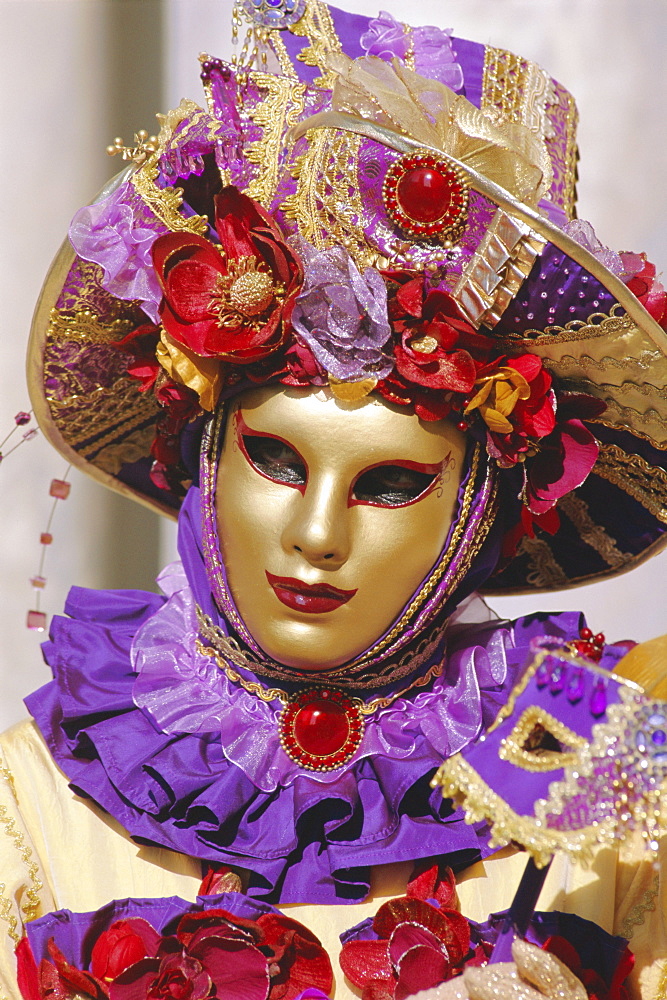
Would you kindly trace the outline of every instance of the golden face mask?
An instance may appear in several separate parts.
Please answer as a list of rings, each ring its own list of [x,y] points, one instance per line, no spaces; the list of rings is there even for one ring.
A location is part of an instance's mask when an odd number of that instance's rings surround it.
[[[221,547],[231,593],[249,632],[270,658],[301,670],[317,672],[347,662],[370,646],[392,623],[439,557],[452,523],[465,452],[465,436],[445,420],[430,425],[373,397],[360,404],[342,404],[324,391],[263,388],[243,393],[230,410],[218,470],[217,516]]]

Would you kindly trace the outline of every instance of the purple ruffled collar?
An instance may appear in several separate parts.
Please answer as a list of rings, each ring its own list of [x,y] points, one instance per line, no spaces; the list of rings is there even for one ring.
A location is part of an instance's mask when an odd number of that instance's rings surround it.
[[[545,633],[571,639],[579,632],[579,615],[535,616],[515,622],[455,623],[448,634],[448,653],[444,671],[430,686],[405,697],[370,718],[366,735],[354,758],[338,770],[322,774],[302,771],[288,759],[279,746],[275,721],[277,705],[264,703],[228,681],[212,660],[193,651],[196,626],[192,596],[180,566],[171,566],[160,579],[167,596],[130,591],[99,592],[73,588],[65,605],[69,618],[55,618],[45,652],[55,678],[26,702],[73,789],[104,807],[138,841],[165,846],[215,864],[233,865],[249,870],[248,895],[271,902],[354,902],[368,895],[371,865],[446,855],[453,868],[463,867],[488,853],[486,826],[465,824],[462,813],[429,788],[429,779],[441,760],[468,743],[491,722],[526,657],[531,639]]]

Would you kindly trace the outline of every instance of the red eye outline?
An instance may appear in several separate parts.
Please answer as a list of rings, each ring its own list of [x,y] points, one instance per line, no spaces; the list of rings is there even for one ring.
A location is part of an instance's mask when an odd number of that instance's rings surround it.
[[[348,507],[357,506],[369,506],[387,509],[395,509],[411,506],[420,501],[435,490],[441,483],[442,474],[449,464],[451,459],[451,451],[441,462],[434,464],[423,464],[408,460],[395,460],[376,463],[362,470],[355,478],[350,488],[348,496]],[[419,472],[433,477],[431,482],[419,495],[404,503],[385,503],[366,500],[357,500],[353,495],[356,486],[360,478],[368,472],[385,466],[396,466]]]
[[[282,486],[286,486],[297,490],[304,496],[309,476],[308,464],[290,442],[278,435],[252,429],[245,422],[240,409],[234,414],[234,427],[236,441],[242,453],[253,470],[268,481]],[[273,478],[265,473],[254,463],[245,446],[244,440],[246,436],[251,437],[268,438],[280,442],[297,456],[303,464],[306,471],[306,481],[302,483],[295,483]]]

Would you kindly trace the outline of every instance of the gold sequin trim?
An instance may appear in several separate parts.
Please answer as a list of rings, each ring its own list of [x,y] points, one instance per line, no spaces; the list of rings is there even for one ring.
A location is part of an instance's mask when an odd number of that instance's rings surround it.
[[[523,712],[511,733],[501,741],[498,753],[500,758],[527,771],[536,772],[544,772],[557,770],[573,763],[576,758],[576,750],[586,745],[586,740],[566,726],[561,721],[539,706],[530,706]],[[560,751],[544,749],[538,746],[533,750],[526,746],[537,727],[556,738],[565,749]]]
[[[639,455],[627,453],[614,444],[601,444],[599,454],[593,472],[618,487],[638,502],[655,517],[663,523],[667,524],[667,474],[662,468],[651,465]]]
[[[563,497],[558,504],[558,512],[563,512],[574,525],[583,541],[597,552],[610,567],[619,567],[625,564],[632,556],[619,550],[614,539],[609,536],[601,525],[596,524],[591,517],[586,503],[572,492]]]
[[[657,897],[659,892],[660,882],[660,877],[656,874],[653,880],[651,887],[643,893],[640,902],[633,907],[623,921],[620,930],[621,935],[629,940],[633,937],[634,929],[644,924],[646,913],[655,911]]]
[[[303,111],[306,89],[304,84],[294,80],[263,73],[251,73],[251,82],[267,92],[267,96],[253,108],[248,108],[248,113],[253,122],[263,130],[262,138],[247,147],[246,157],[249,162],[259,165],[261,169],[257,177],[248,184],[247,194],[268,208],[271,204],[275,194],[279,176],[279,168],[286,129],[297,123]]]

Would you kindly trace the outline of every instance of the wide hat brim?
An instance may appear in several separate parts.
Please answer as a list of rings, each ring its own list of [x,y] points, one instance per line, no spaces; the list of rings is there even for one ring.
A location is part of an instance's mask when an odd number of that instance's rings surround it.
[[[594,256],[535,211],[460,161],[452,161],[465,175],[476,200],[475,211],[493,222],[468,243],[468,260],[458,283],[458,297],[465,309],[483,309],[480,326],[506,354],[533,353],[539,356],[563,388],[596,396],[607,404],[606,413],[587,424],[601,444],[598,462],[585,482],[558,502],[562,528],[553,536],[541,531],[521,541],[515,559],[488,583],[491,593],[558,589],[626,571],[663,547],[667,516],[667,335],[625,285]],[[77,256],[67,241],[53,263],[35,312],[29,349],[28,374],[33,407],[45,435],[68,460],[107,486],[172,517],[179,510],[180,498],[152,484],[150,448],[160,407],[125,371],[127,357],[113,345],[147,319],[136,301],[121,300],[104,289],[101,268]],[[286,215],[282,209],[290,195],[298,201],[299,185],[313,189],[313,177],[297,177],[291,189],[284,186],[318,132],[320,164],[327,165],[345,150],[346,169],[359,177],[361,158],[385,165],[424,146],[395,131],[352,116],[328,112],[309,120],[305,137],[293,132],[287,148],[279,147],[272,162],[253,156],[250,180],[247,162],[230,161],[224,179],[250,192],[293,233],[306,236],[317,246],[335,245],[341,237],[326,210],[320,211],[315,232],[312,220]],[[298,116],[297,95],[302,119],[312,110],[289,81],[278,122],[265,123],[265,132],[283,136]],[[244,74],[245,103],[260,109],[273,94],[265,74]],[[153,188],[145,207],[161,218],[178,216],[180,229],[201,224],[188,221],[189,213],[165,208]],[[368,225],[360,266],[382,257]],[[560,281],[565,290],[556,313],[545,311]],[[383,177],[375,176],[376,189],[364,192],[377,207]],[[165,147],[136,173],[153,169],[165,152]],[[219,116],[221,109],[209,92],[211,113]],[[380,228],[388,232],[392,221],[384,218]],[[252,83],[257,97],[247,98]]]

